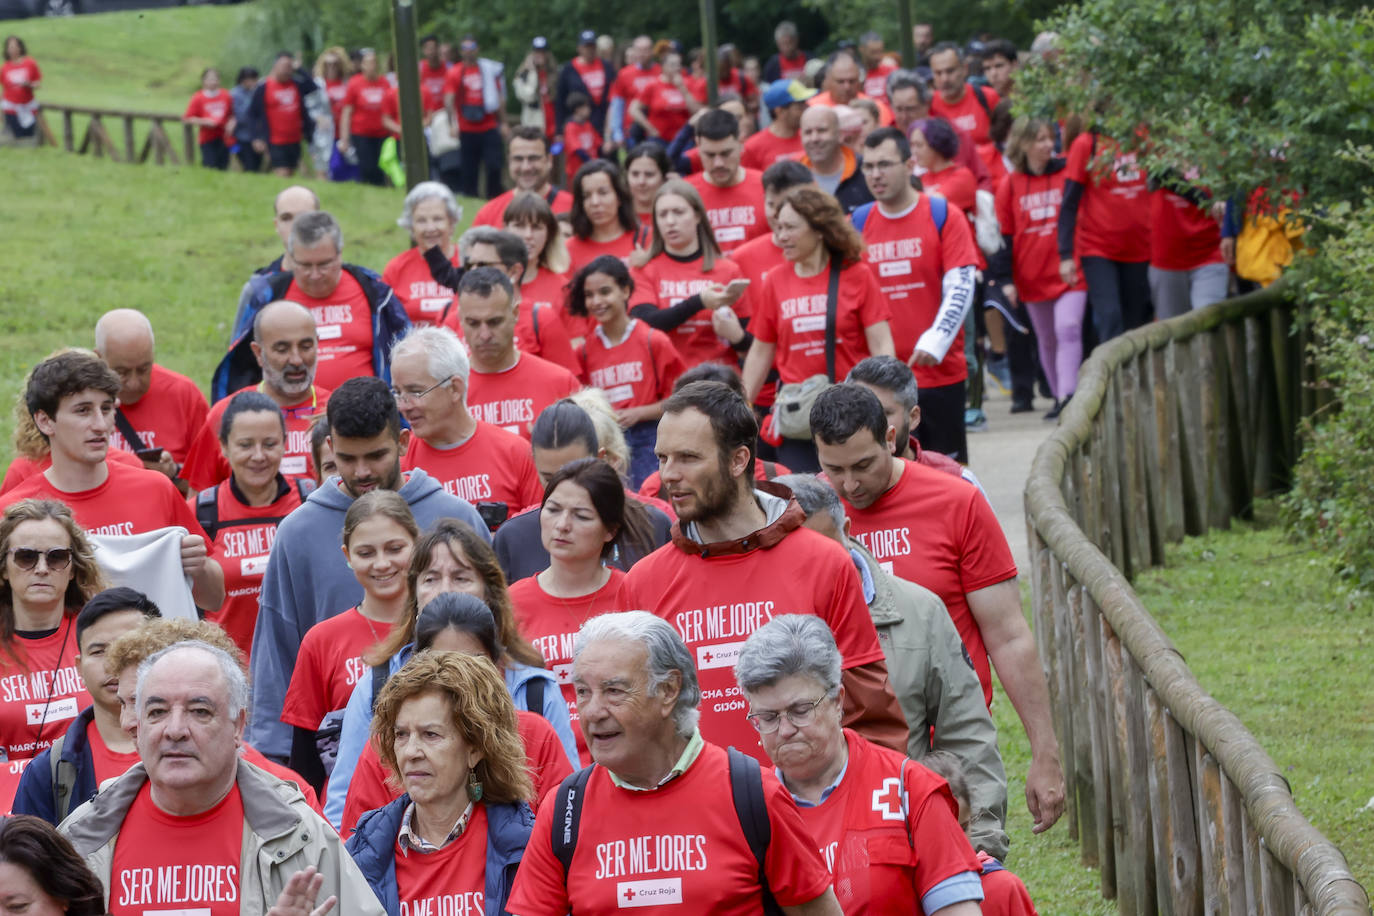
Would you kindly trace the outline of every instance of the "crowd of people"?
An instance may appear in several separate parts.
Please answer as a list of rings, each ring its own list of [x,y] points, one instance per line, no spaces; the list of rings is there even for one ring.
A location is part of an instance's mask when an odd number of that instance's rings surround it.
[[[1118,141],[1078,125],[1010,116],[1020,52],[1005,40],[937,44],[918,26],[919,68],[900,69],[875,34],[812,60],[786,22],[762,65],[721,48],[721,98],[707,105],[697,53],[637,37],[619,70],[590,30],[561,69],[540,37],[515,75],[522,123],[504,123],[504,69],[465,37],[455,52],[427,37],[420,67],[435,176],[406,193],[397,219],[413,243],[378,271],[344,260],[344,228],[322,205],[328,185],[285,187],[271,202],[281,256],[245,276],[230,339],[208,388],[160,363],[153,323],[134,308],[105,312],[84,340],[35,364],[18,399],[14,459],[0,485],[0,794],[16,815],[0,824],[3,892],[121,915],[144,911],[561,914],[644,906],[730,913],[1034,913],[1026,888],[1007,869],[1007,779],[990,710],[994,669],[1030,743],[1025,799],[1037,833],[1059,820],[1066,796],[1044,676],[1024,617],[1009,543],[966,460],[983,361],[1025,411],[1043,384],[1057,413],[1072,395],[1085,346],[1226,295],[1232,246],[1205,191],[1178,175],[1151,183]],[[297,173],[303,142],[324,120],[336,165],[383,184],[382,145],[396,130],[395,94],[374,50],[329,49],[307,75],[289,53],[225,91],[211,70],[189,108],[209,164]],[[15,38],[6,41],[5,108],[32,103],[39,72]],[[488,195],[466,232],[455,190]]]

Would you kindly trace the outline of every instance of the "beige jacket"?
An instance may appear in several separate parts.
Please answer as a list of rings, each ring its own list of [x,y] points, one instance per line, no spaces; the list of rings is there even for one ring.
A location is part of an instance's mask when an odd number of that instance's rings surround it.
[[[263,916],[274,904],[292,874],[313,865],[325,876],[319,902],[334,894],[340,900],[333,913],[343,916],[385,916],[384,910],[332,827],[309,806],[296,786],[279,779],[240,759],[236,778],[243,804],[245,821],[240,866],[240,913],[244,916]],[[141,762],[118,778],[108,781],[94,798],[77,808],[59,827],[105,887],[108,909],[114,850],[125,815],[148,777]]]

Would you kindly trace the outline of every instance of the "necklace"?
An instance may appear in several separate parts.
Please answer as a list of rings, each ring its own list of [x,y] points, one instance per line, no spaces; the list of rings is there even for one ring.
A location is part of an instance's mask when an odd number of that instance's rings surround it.
[[[74,617],[64,613],[64,630],[61,644],[48,679],[47,694],[35,734],[35,747],[41,743],[42,732],[47,722],[47,717],[56,684],[56,675],[62,664],[62,660],[67,642],[74,624]]]
[[[374,621],[362,612],[361,607],[361,602],[354,607],[361,617],[366,621],[371,632],[374,638],[374,644],[381,642],[383,637],[380,636],[375,628]]]

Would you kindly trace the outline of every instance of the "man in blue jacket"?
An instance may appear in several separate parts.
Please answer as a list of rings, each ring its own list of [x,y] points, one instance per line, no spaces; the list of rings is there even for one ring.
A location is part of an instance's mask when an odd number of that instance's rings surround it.
[[[329,478],[280,524],[264,576],[251,656],[252,708],[245,740],[265,755],[286,761],[291,751],[294,730],[279,719],[302,638],[313,625],[359,604],[364,594],[340,550],[343,520],[353,500],[372,489],[393,489],[405,499],[421,530],[443,517],[464,521],[489,541],[486,525],[472,504],[443,491],[438,481],[419,469],[402,473],[399,462],[409,443],[410,430],[402,430],[396,403],[387,383],[375,377],[350,378],[332,393],[327,410],[331,445],[340,476]]]
[[[121,727],[117,681],[105,667],[105,649],[121,636],[137,628],[145,618],[161,616],[159,608],[143,593],[125,586],[103,590],[88,601],[76,618],[77,667],[93,703],[78,715],[65,734],[37,756],[25,770],[18,787],[12,813],[35,815],[55,825],[95,794],[100,782],[120,775],[139,758],[132,739]]]
[[[403,305],[386,283],[373,271],[341,260],[344,242],[341,227],[328,211],[313,211],[295,217],[286,245],[293,270],[253,276],[242,292],[228,351],[216,369],[211,383],[213,402],[261,380],[261,370],[251,349],[253,323],[257,314],[271,302],[282,300],[293,301],[312,311],[318,328],[317,382],[327,389],[335,389],[347,378],[368,373],[390,382],[390,349],[411,326]]]

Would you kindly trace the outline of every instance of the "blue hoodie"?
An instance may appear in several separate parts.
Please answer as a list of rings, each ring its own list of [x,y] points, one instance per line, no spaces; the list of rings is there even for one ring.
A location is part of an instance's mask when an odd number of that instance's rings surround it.
[[[11,813],[33,815],[56,825],[83,803],[95,795],[98,788],[87,729],[94,717],[94,706],[87,706],[69,727],[62,741],[59,760],[59,774],[63,766],[71,767],[73,772],[72,792],[61,811],[54,810],[53,786],[52,747],[45,749],[26,767],[18,786]]]
[[[348,788],[370,734],[373,704],[373,677],[366,675],[357,680],[344,713],[336,762],[330,775],[324,808],[324,815],[337,830],[341,829]],[[554,729],[574,770],[579,769],[580,765],[568,709],[557,681],[549,670],[511,661],[504,670],[504,681],[518,709],[538,712]],[[543,705],[542,710],[528,710],[528,685],[535,680],[544,680]],[[405,645],[388,662],[388,677],[398,671],[410,658],[414,651],[414,643]]]
[[[265,755],[287,758],[291,749],[293,731],[279,719],[302,639],[312,626],[360,603],[364,591],[349,568],[340,547],[344,516],[354,500],[339,485],[339,478],[330,478],[280,524],[271,550],[263,581],[251,655],[252,703],[246,741]],[[450,517],[462,521],[489,540],[489,531],[472,504],[443,491],[439,483],[420,469],[409,471],[400,491],[421,530],[427,528],[440,518]]]
[[[399,892],[395,869],[396,844],[405,810],[411,801],[407,793],[385,806],[363,815],[346,847],[389,916],[400,916]],[[486,858],[484,880],[484,916],[500,916],[505,913],[515,874],[532,831],[534,816],[527,802],[512,804],[487,804]]]

